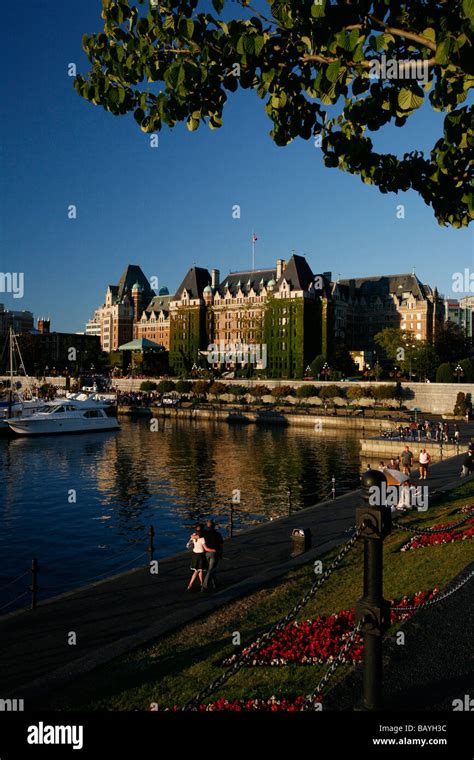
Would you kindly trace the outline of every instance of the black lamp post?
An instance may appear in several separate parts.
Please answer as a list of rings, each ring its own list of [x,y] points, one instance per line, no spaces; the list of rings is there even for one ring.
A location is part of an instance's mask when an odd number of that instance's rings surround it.
[[[457,380],[459,384],[462,376],[463,376],[464,372],[464,371],[461,365],[459,364],[458,364],[455,369],[455,373],[457,376]]]
[[[325,362],[325,364],[323,366],[322,371],[326,381],[327,381],[330,370],[330,368],[327,362]]]

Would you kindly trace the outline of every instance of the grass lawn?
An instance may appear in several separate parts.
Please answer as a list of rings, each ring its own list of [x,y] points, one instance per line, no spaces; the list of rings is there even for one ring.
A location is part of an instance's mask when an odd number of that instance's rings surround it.
[[[223,657],[233,653],[232,636],[238,630],[243,644],[249,643],[287,612],[308,589],[316,578],[310,563],[288,573],[256,593],[228,605],[171,633],[150,645],[110,662],[55,693],[47,705],[55,709],[116,710],[149,709],[150,703],[157,703],[163,707],[183,704],[223,671],[218,663]],[[390,599],[442,587],[473,560],[473,540],[468,540],[401,553],[399,549],[410,538],[410,534],[395,531],[384,541],[384,595]],[[283,667],[266,667],[244,668],[230,679],[208,702],[223,696],[229,699],[246,697],[267,698],[272,696],[292,698],[312,692],[328,665],[291,665]],[[320,614],[326,615],[354,607],[356,601],[362,594],[362,543],[358,542],[329,580],[301,612],[298,619],[311,619]],[[433,507],[426,513],[414,513],[403,521],[427,527],[436,523],[456,522],[463,515],[455,514],[459,508],[474,501],[474,482],[461,485],[440,505]],[[349,672],[351,665],[340,666],[332,681],[331,686]],[[324,569],[338,551],[333,550],[322,557]],[[394,626],[387,636],[395,632]]]

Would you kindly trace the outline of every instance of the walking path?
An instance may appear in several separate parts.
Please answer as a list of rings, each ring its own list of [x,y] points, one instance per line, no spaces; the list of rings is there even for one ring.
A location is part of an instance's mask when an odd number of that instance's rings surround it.
[[[148,568],[137,569],[41,603],[35,611],[25,610],[0,617],[0,698],[9,696],[26,699],[27,708],[46,695],[51,688],[108,661],[230,601],[253,591],[296,566],[307,562],[346,540],[355,524],[355,510],[360,501],[360,493],[355,491],[298,512],[293,515],[251,529],[225,542],[225,557],[219,568],[219,579],[222,589],[214,594],[186,593],[185,589],[190,576],[188,551],[160,560],[159,575],[151,575]],[[458,483],[462,455],[432,466],[427,483],[435,494]],[[314,548],[299,557],[291,559],[290,532],[296,527],[311,528]],[[72,631],[76,634],[76,645],[67,643]]]

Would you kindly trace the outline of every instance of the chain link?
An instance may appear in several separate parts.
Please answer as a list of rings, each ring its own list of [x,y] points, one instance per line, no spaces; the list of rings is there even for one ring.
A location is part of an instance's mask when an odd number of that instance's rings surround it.
[[[305,698],[302,709],[304,711],[315,709],[315,704],[318,698],[336,671],[343,662],[345,662],[344,656],[348,653],[357,636],[360,632],[362,627],[362,622],[359,622],[354,628],[336,657],[333,661],[323,677],[318,684],[314,692]]]
[[[432,534],[449,532],[463,525],[474,518],[474,512],[472,512],[460,520],[445,527],[435,528],[428,528],[424,529],[405,525],[397,521],[391,525],[398,530],[408,531],[418,535],[423,534]]]
[[[289,612],[286,616],[273,625],[240,653],[230,667],[226,670],[193,698],[186,703],[180,710],[197,710],[203,700],[222,686],[246,664],[254,656],[258,653],[264,644],[273,638],[274,634],[285,628],[288,623],[295,618],[300,611],[314,596],[336,569],[342,560],[353,547],[361,533],[361,529],[357,529],[354,534],[341,550],[323,574]]]
[[[466,584],[470,579],[474,577],[474,570],[472,570],[465,578],[457,583],[453,588],[442,594],[438,594],[432,599],[415,606],[399,607],[392,607],[391,610],[403,613],[404,612],[408,612],[417,611],[434,605],[445,600],[447,598],[456,592]]]

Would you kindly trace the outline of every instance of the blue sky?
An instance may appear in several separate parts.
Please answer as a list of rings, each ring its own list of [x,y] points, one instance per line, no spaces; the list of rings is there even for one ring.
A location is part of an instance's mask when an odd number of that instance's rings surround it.
[[[259,266],[272,266],[277,258],[288,258],[293,250],[307,257],[314,272],[329,271],[344,277],[416,271],[420,279],[451,295],[452,273],[474,267],[473,230],[440,228],[430,208],[415,194],[383,195],[355,177],[325,168],[312,141],[298,141],[285,148],[275,147],[268,134],[272,126],[255,92],[230,96],[221,131],[202,128],[191,134],[183,126],[160,132],[158,149],[152,149],[131,116],[116,118],[76,96],[66,68],[73,61],[83,74],[89,68],[81,46],[82,34],[102,30],[101,0],[62,0],[26,0],[2,5],[2,90],[3,118],[0,126],[1,156],[0,271],[25,273],[25,292],[22,300],[0,293],[0,300],[10,308],[32,310],[36,316],[51,315],[53,330],[78,331],[103,299],[107,283],[116,283],[127,263],[140,264],[147,277],[155,276],[173,292],[192,264],[219,268],[222,273],[251,267],[251,233],[257,232],[256,261]],[[442,116],[425,107],[402,129],[388,129],[372,136],[377,148],[401,153],[414,147],[428,150],[439,136]],[[406,219],[396,219],[396,206],[402,202],[406,208]],[[68,220],[67,207],[76,204],[78,219]],[[232,219],[232,205],[241,205],[241,220]]]

